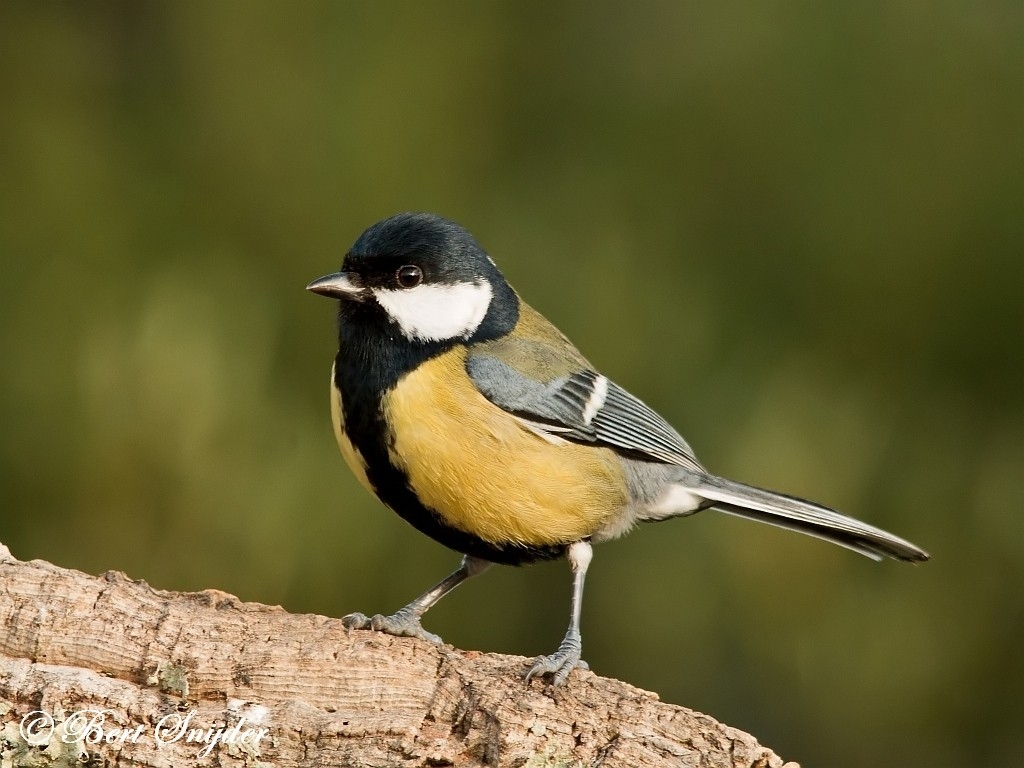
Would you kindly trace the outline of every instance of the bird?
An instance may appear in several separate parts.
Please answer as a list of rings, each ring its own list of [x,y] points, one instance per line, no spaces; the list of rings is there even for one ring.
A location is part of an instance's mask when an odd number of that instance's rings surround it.
[[[871,558],[922,562],[930,555],[908,541],[812,501],[740,483],[708,472],[681,435],[650,407],[596,370],[562,332],[519,297],[492,259],[465,228],[436,214],[408,212],[391,216],[365,229],[345,255],[340,270],[308,283],[308,291],[337,300],[338,351],[331,372],[330,403],[335,436],[344,459],[361,484],[414,528],[464,557],[455,571],[392,615],[352,613],[341,619],[347,630],[367,629],[441,643],[441,638],[422,627],[421,617],[447,593],[495,564],[516,565],[566,557],[573,574],[567,633],[553,654],[537,657],[525,672],[526,683],[535,677],[560,687],[576,667],[584,667],[580,626],[584,583],[595,544],[621,537],[639,524],[687,516],[709,508],[824,539]]]

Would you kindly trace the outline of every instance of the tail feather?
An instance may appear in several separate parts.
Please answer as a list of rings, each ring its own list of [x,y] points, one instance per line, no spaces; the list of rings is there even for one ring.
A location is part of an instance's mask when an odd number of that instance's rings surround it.
[[[884,556],[906,561],[918,562],[928,560],[928,554],[910,542],[877,528],[810,501],[746,485],[722,478],[707,475],[700,478],[695,486],[688,486],[687,490],[709,501],[714,508],[727,513],[817,537],[850,549],[873,559],[880,560]]]

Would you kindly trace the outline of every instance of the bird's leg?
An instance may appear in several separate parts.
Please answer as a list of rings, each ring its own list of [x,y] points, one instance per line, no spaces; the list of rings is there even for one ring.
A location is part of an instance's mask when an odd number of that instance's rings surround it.
[[[425,630],[420,623],[421,616],[444,596],[466,580],[483,572],[490,566],[490,562],[466,555],[459,568],[429,590],[390,616],[378,614],[371,618],[361,613],[353,613],[343,617],[342,622],[346,629],[371,629],[393,635],[415,637],[439,644],[443,642],[439,636]]]
[[[586,573],[592,557],[592,548],[588,540],[574,542],[568,549],[568,557],[573,573],[573,589],[571,603],[571,616],[568,630],[558,649],[552,655],[539,657],[526,674],[527,681],[536,676],[552,675],[552,684],[556,687],[562,685],[572,670],[578,666],[586,669],[586,664],[581,659],[582,649],[580,627],[583,588]]]

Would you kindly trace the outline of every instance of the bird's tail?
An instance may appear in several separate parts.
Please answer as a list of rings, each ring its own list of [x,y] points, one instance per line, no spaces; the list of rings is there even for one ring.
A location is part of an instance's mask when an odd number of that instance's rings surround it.
[[[910,542],[877,528],[810,501],[758,488],[710,475],[703,475],[695,485],[687,484],[687,490],[711,502],[710,506],[727,513],[817,537],[850,549],[875,560],[880,560],[885,556],[900,560],[917,562],[929,560],[928,554]]]

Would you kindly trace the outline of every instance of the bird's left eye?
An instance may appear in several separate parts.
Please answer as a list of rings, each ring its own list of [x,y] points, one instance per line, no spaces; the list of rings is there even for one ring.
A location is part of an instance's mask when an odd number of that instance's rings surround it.
[[[411,288],[419,285],[423,278],[422,271],[420,268],[414,265],[406,265],[398,269],[396,276],[399,285],[404,288]]]

